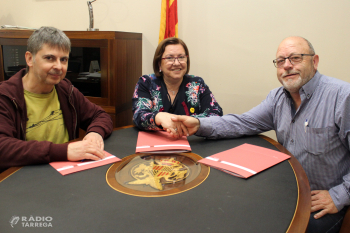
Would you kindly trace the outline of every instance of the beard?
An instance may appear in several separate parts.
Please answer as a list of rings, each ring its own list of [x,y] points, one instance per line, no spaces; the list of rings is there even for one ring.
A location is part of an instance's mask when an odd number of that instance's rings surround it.
[[[282,79],[282,84],[287,91],[291,93],[295,93],[300,91],[298,90],[304,85],[303,80],[300,75],[299,75],[297,79]]]
[[[299,93],[300,88],[308,82],[313,76],[311,73],[307,75],[305,76],[307,77],[301,77],[300,73],[296,71],[290,70],[289,70],[284,73],[281,76],[280,80],[284,88],[290,93]],[[284,77],[290,75],[293,74],[299,75],[298,76],[295,80],[295,78]]]

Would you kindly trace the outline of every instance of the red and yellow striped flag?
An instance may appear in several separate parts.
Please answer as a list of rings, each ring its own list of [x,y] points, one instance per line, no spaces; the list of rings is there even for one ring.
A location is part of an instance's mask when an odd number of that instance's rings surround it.
[[[170,37],[178,37],[178,27],[177,6],[177,0],[162,0],[161,9],[161,20],[160,25],[159,40],[158,44],[159,43],[164,39]]]

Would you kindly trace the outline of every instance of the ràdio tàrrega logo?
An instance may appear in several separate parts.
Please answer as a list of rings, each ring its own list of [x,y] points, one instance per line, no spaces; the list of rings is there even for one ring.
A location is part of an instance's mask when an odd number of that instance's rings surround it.
[[[21,221],[22,228],[23,227],[52,227],[52,222],[53,218],[50,216],[37,216],[33,217],[32,214],[29,218],[25,216],[20,217],[15,215],[11,217],[10,221],[9,221],[12,228],[13,228]]]

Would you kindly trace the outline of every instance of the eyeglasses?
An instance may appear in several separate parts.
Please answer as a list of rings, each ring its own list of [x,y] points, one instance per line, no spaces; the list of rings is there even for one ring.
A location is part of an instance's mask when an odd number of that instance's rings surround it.
[[[177,59],[179,63],[185,63],[187,60],[188,55],[181,55],[183,56],[175,57],[169,57],[161,58],[167,62],[165,63],[172,64],[175,62],[176,58]]]
[[[288,57],[282,58],[278,58],[274,60],[273,61],[274,64],[276,68],[281,68],[285,63],[286,59],[288,59],[292,65],[294,65],[298,63],[302,62],[304,56],[313,56],[316,54],[293,54]]]

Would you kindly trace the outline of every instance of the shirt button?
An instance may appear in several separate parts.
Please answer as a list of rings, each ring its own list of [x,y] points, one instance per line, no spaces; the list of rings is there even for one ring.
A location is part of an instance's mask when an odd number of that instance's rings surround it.
[[[307,98],[310,98],[310,94],[309,95],[308,93]]]
[[[295,123],[295,120],[292,120],[292,123]]]
[[[295,140],[291,139],[291,143],[294,143],[294,141]]]

